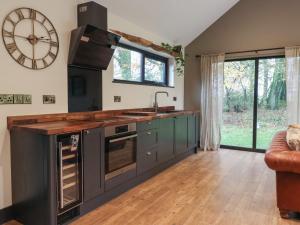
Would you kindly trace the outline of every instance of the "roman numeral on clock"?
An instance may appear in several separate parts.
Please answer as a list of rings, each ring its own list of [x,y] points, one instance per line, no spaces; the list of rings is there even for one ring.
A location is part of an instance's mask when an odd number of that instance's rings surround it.
[[[3,36],[6,37],[12,38],[13,36],[13,32],[8,32],[10,31],[3,30]]]
[[[18,9],[15,11],[19,19],[19,20],[23,20],[24,18],[24,17],[23,13],[21,9]]]
[[[50,41],[50,46],[53,47],[58,47],[58,43],[54,41]]]
[[[34,59],[32,59],[32,69],[37,69],[37,61]]]
[[[43,25],[46,21],[46,17],[44,17],[41,22]]]
[[[48,54],[52,59],[55,59],[56,57],[56,55],[50,51]]]
[[[18,58],[17,60],[19,64],[23,65],[25,61],[26,57],[25,55],[21,54]]]
[[[42,59],[44,66],[45,67],[49,66],[48,65],[47,61],[44,59]]]
[[[14,26],[16,25],[16,22],[12,20],[10,16],[7,16],[6,20],[9,22]]]
[[[15,42],[11,43],[6,45],[7,49],[8,50],[10,54],[12,54],[17,50],[17,46]]]
[[[29,18],[35,20],[36,18],[36,11],[34,9],[30,9],[29,16]]]

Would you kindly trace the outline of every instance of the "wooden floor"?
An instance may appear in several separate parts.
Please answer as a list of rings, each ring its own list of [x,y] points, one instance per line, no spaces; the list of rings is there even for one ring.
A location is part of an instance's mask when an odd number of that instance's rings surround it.
[[[274,172],[268,169],[263,160],[265,154],[228,150],[221,150],[218,152],[202,152],[192,156],[177,164],[142,184],[130,190],[117,198],[102,206],[74,222],[72,225],[180,225],[270,225],[300,224],[300,220],[284,220],[280,218],[276,207],[275,190],[275,176]],[[12,221],[9,225],[17,224]]]

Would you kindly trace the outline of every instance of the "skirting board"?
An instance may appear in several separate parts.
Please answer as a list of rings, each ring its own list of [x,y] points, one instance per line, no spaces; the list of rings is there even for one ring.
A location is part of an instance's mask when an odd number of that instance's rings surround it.
[[[12,206],[7,207],[2,209],[0,209],[0,224],[6,223],[7,222],[13,219],[13,213]]]

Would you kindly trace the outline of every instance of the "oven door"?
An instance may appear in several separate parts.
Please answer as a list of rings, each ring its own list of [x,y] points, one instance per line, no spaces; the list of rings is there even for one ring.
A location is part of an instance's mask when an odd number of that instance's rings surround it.
[[[136,166],[136,162],[137,140],[137,132],[132,132],[122,135],[118,135],[106,138],[105,155],[105,179],[107,180],[126,172],[135,168]]]

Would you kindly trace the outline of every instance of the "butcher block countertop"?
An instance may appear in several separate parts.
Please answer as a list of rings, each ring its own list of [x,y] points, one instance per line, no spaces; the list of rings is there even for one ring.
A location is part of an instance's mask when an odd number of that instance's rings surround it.
[[[158,113],[155,113],[153,108],[146,108],[130,109],[120,110],[100,111],[90,112],[72,113],[50,114],[39,115],[21,116],[11,116],[7,118],[7,126],[9,130],[20,129],[38,133],[46,135],[50,135],[74,132],[101,127],[105,127],[115,125],[119,125],[128,123],[150,121],[156,119],[174,117],[182,115],[188,115],[198,113],[198,110],[176,110],[172,105],[167,107],[160,107]]]

